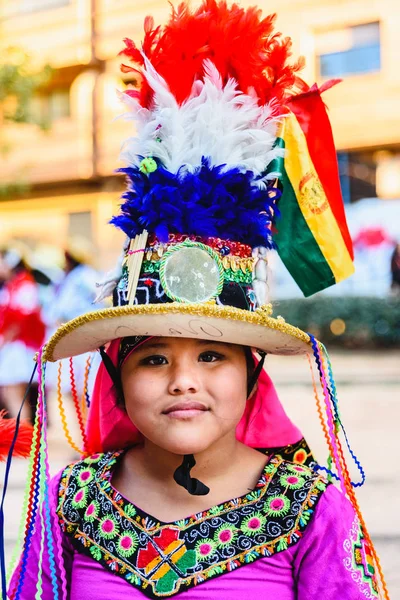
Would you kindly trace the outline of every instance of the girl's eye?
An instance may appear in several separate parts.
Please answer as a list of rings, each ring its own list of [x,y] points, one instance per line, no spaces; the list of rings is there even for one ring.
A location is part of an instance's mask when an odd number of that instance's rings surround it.
[[[141,360],[141,364],[144,365],[158,366],[162,365],[167,364],[167,360],[164,356],[158,355],[152,355]]]
[[[199,360],[201,362],[206,362],[208,363],[215,362],[219,361],[223,359],[222,355],[218,353],[213,351],[208,351],[210,352],[204,352],[200,355]]]

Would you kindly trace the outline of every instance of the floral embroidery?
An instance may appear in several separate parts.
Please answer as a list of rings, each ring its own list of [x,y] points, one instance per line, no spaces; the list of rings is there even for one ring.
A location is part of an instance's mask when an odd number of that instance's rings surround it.
[[[94,471],[92,468],[88,467],[83,467],[77,475],[77,479],[79,486],[87,486],[92,480],[94,476]]]
[[[268,516],[280,516],[284,515],[288,513],[290,509],[290,500],[286,496],[282,495],[277,495],[270,498],[267,502],[265,507],[265,511]]]
[[[83,508],[82,507],[86,506],[87,488],[83,488],[76,492],[76,493],[71,501],[72,505],[75,507]]]
[[[261,514],[257,512],[258,513],[254,513],[243,521],[241,526],[241,530],[247,534],[247,535],[252,536],[258,533],[262,532],[266,522],[266,518]]]
[[[309,447],[305,439],[303,437],[300,441],[294,444],[281,447],[278,447],[262,449],[266,454],[273,454],[279,456],[289,462],[307,466],[308,467],[313,468],[316,464],[315,460]]]
[[[122,556],[127,557],[131,556],[135,551],[138,545],[138,537],[136,533],[124,533],[120,538],[117,543],[117,548],[119,552]]]
[[[97,502],[95,501],[91,501],[89,505],[88,505],[84,514],[84,516],[85,520],[89,522],[93,521],[97,518],[99,511],[99,506]]]
[[[99,526],[99,532],[100,536],[109,539],[114,538],[118,533],[118,525],[114,519],[112,515],[108,515],[100,521]]]
[[[290,472],[281,477],[281,484],[290,488],[291,489],[299,489],[303,487],[304,483],[304,479]]]
[[[345,540],[343,546],[347,556],[343,559],[343,563],[346,569],[351,573],[352,579],[356,582],[363,597],[372,600],[379,597],[377,580],[371,550],[367,541],[365,540],[361,526],[357,517],[355,517],[349,534],[349,538]]]
[[[288,463],[278,456],[272,456],[266,466],[255,489],[245,495],[173,523],[161,523],[126,500],[111,484],[112,472],[122,452],[98,455],[69,466],[64,472],[60,483],[58,513],[61,527],[70,538],[78,551],[87,554],[117,575],[124,578],[150,598],[167,597],[264,557],[283,551],[298,542],[313,514],[316,504],[328,484],[322,477],[305,466]]]
[[[232,544],[235,538],[237,533],[235,527],[227,524],[223,524],[215,533],[214,539],[216,543],[219,547],[223,547]]]
[[[205,560],[211,556],[215,553],[216,546],[213,540],[207,538],[205,539],[200,539],[197,543],[195,547],[197,556],[200,561]]]

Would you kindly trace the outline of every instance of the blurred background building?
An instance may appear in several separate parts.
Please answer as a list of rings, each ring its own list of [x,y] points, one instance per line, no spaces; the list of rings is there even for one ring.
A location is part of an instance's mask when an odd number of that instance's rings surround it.
[[[283,0],[279,5],[279,23],[282,30],[294,39],[294,53],[304,55],[306,59],[306,80],[310,82],[339,78],[343,79],[342,83],[326,94],[338,153],[343,195],[346,202],[354,202],[364,197],[400,198],[400,115],[397,107],[400,100],[400,73],[398,67],[400,56],[397,32],[400,17],[397,0],[383,0],[379,2],[364,2],[360,0]]]
[[[31,108],[39,120],[45,120],[48,126],[44,132],[31,123],[2,125],[10,149],[0,157],[0,186],[12,182],[26,188],[23,194],[3,194],[0,206],[0,237],[2,241],[16,236],[31,245],[42,243],[62,246],[70,235],[85,235],[96,248],[97,266],[106,269],[111,265],[121,245],[120,233],[106,224],[110,216],[116,209],[124,181],[115,172],[121,142],[132,134],[132,125],[122,120],[113,120],[122,112],[115,90],[124,88],[130,81],[120,79],[118,54],[124,35],[141,40],[144,17],[149,13],[162,23],[170,9],[167,0],[146,0],[140,3],[122,0],[0,0],[0,38],[2,47],[13,46],[25,49],[37,67],[52,66],[52,77],[34,95]],[[349,211],[353,237],[357,237],[362,229],[381,229],[391,248],[400,235],[393,223],[393,206],[400,195],[400,47],[398,40],[400,17],[396,0],[384,0],[367,3],[362,0],[282,0],[276,5],[260,0],[264,13],[278,10],[278,28],[294,40],[293,54],[306,56],[305,80],[310,83],[341,77],[344,81],[326,93],[337,148],[344,200],[349,206],[363,198],[379,198],[379,207],[366,210],[370,217],[363,217],[364,210]],[[383,215],[383,225],[375,220],[375,214]],[[253,4],[252,0],[240,0],[243,6]],[[385,290],[391,285],[387,278]]]

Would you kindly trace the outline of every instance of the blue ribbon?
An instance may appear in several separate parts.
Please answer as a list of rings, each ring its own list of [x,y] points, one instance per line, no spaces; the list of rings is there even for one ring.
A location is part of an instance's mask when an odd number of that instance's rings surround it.
[[[4,505],[7,489],[13,453],[18,435],[22,410],[29,393],[35,373],[37,368],[37,364],[35,364],[34,368],[16,419],[16,425],[13,438],[7,457],[4,479],[4,483],[1,502],[0,505],[0,558],[1,580],[2,598],[7,599],[7,594],[6,569],[5,560],[4,533]]]

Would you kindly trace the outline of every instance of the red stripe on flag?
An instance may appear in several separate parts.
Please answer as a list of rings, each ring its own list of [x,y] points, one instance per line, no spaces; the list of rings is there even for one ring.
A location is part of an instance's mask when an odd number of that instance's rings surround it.
[[[335,80],[326,83],[320,88],[315,84],[306,92],[293,97],[287,103],[289,108],[295,115],[305,135],[310,155],[330,205],[331,209],[340,229],[344,241],[352,259],[354,258],[352,241],[348,230],[340,186],[337,160],[332,131],[325,105],[321,97],[321,93],[339,81]]]

